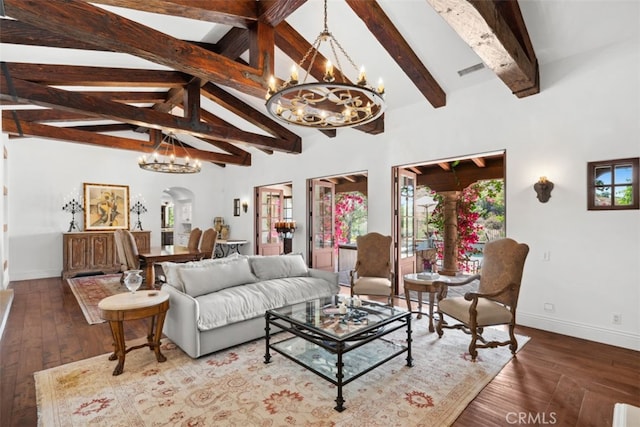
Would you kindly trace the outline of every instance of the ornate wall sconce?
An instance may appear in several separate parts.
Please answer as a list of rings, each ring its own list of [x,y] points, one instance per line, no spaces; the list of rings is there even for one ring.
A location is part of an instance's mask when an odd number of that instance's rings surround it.
[[[248,203],[247,201],[243,201],[242,204],[242,208],[244,213],[247,213],[248,209]]]
[[[538,200],[542,203],[546,203],[551,197],[551,192],[554,187],[553,182],[549,181],[546,176],[541,176],[539,180],[535,183],[533,187],[537,195]]]

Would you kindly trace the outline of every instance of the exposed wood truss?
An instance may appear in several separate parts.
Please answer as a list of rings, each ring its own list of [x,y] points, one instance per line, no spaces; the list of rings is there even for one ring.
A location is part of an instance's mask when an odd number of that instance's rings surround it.
[[[478,54],[485,64],[495,72],[512,91],[517,97],[525,97],[539,92],[539,73],[537,60],[517,1],[455,0],[427,0],[471,48]]]
[[[308,0],[245,0],[223,1],[182,0],[1,0],[6,18],[0,21],[0,42],[81,51],[125,53],[157,64],[163,69],[123,68],[64,64],[64,54],[60,64],[47,64],[12,62],[0,64],[0,104],[3,108],[2,129],[13,137],[33,136],[142,152],[153,151],[150,128],[195,138],[199,145],[188,146],[191,156],[223,166],[229,164],[250,166],[251,162],[250,146],[268,154],[277,151],[294,154],[302,152],[302,141],[295,131],[279,124],[248,103],[246,97],[263,100],[268,77],[274,73],[275,48],[298,61],[311,45],[285,20]],[[537,63],[517,1],[427,0],[520,98],[539,91]],[[375,0],[344,0],[434,108],[445,106],[447,95]],[[228,28],[216,43],[179,39],[118,14],[112,7],[192,19]],[[244,129],[221,118],[219,112],[209,107],[211,103],[233,114],[260,131]],[[385,131],[383,117],[356,129],[374,135]],[[311,75],[320,77],[323,69],[311,69]],[[45,108],[24,109],[25,103]],[[335,130],[322,131],[330,137],[336,135]]]

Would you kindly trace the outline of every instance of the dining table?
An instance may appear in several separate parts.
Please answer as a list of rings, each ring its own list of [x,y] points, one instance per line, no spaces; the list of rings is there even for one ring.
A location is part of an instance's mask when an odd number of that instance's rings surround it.
[[[156,263],[168,261],[175,262],[187,262],[201,259],[204,254],[198,249],[191,249],[186,246],[172,245],[163,245],[165,246],[152,247],[147,251],[138,253],[141,264],[144,268],[147,289],[153,289],[155,282],[155,272],[154,267]]]

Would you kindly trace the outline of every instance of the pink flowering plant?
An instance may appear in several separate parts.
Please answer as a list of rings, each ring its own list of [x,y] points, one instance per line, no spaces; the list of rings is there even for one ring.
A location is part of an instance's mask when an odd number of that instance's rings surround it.
[[[367,202],[366,197],[359,192],[336,193],[335,214],[335,244],[337,249],[339,244],[354,243],[357,236],[366,233],[367,215]]]

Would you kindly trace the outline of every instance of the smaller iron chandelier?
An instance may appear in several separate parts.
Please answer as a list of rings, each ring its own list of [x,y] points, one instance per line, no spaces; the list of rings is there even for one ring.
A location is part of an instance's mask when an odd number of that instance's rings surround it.
[[[145,156],[141,156],[138,161],[139,167],[145,170],[156,172],[180,174],[186,174],[197,173],[201,171],[201,164],[198,159],[191,160],[182,142],[172,134],[168,134],[162,141],[161,145],[165,145],[165,150],[161,156],[155,150],[150,160]],[[186,156],[183,163],[176,157],[176,145],[179,145]]]
[[[276,79],[272,76],[269,81],[266,105],[268,112],[275,118],[286,123],[312,128],[327,129],[358,126],[372,121],[383,115],[385,104],[383,99],[384,87],[381,79],[376,89],[368,85],[364,68],[358,69],[354,62],[327,28],[327,0],[324,0],[324,28],[297,66],[293,64],[290,77],[278,90],[276,86]],[[336,64],[342,77],[337,83],[333,65],[330,60],[327,61],[322,81],[306,83],[317,56],[321,43],[325,41],[329,43]],[[358,73],[357,83],[353,84],[345,77],[336,54],[336,46]],[[298,68],[302,69],[311,54],[311,58],[306,69],[306,73],[301,83],[298,79]]]

